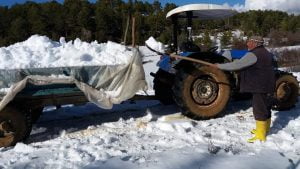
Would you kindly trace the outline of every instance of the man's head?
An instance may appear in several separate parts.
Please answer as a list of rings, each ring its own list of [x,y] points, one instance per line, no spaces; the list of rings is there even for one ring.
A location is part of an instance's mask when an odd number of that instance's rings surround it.
[[[264,41],[262,37],[260,36],[252,36],[247,40],[247,44],[248,50],[251,50],[259,46],[262,46],[264,43]]]

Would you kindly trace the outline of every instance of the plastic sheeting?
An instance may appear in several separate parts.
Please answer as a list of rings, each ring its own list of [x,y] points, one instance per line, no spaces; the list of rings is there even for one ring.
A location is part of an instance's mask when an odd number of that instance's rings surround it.
[[[128,64],[116,65],[94,66],[72,67],[44,68],[37,68],[13,70],[0,70],[0,88],[10,88],[1,99],[0,106],[1,111],[9,102],[13,100],[16,95],[25,88],[27,83],[35,85],[64,84],[75,84],[85,95],[87,99],[102,108],[108,109],[112,108],[113,104],[118,104],[134,96],[137,91],[147,89],[147,85],[145,80],[145,76],[140,53],[137,49],[133,48],[131,60]]]

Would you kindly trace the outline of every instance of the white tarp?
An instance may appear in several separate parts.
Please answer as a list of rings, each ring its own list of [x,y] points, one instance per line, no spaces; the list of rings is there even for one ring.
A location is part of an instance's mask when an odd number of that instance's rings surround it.
[[[36,85],[61,84],[75,84],[84,93],[88,100],[103,108],[112,108],[113,104],[118,104],[134,96],[137,91],[142,90],[146,90],[147,86],[145,80],[145,76],[142,64],[142,58],[138,49],[132,48],[134,49],[123,48],[120,55],[126,55],[126,58],[122,57],[126,61],[116,64],[107,64],[109,65],[101,64],[102,65],[93,64],[73,66],[59,67],[39,67],[29,68],[23,65],[23,67],[10,69],[4,68],[0,69],[0,89],[7,89],[1,91],[3,95],[0,104],[0,110],[2,110],[9,102],[13,100],[16,95],[25,88],[27,83],[30,83]],[[5,61],[1,55],[1,50],[6,58],[9,52],[10,56],[12,50],[18,48],[13,46],[14,48],[8,52],[7,48],[1,48],[0,55],[1,60]],[[46,52],[54,47],[46,49],[42,49]],[[61,46],[55,44],[54,48],[61,47]],[[27,57],[29,57],[29,53],[26,53]],[[117,54],[119,53],[111,53],[111,55]],[[113,59],[118,59],[115,55]]]

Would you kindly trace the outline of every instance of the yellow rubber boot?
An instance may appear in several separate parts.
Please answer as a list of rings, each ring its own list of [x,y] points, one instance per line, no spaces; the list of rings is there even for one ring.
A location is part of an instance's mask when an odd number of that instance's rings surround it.
[[[268,124],[267,125],[267,121],[256,121],[256,129],[255,136],[253,138],[249,139],[248,140],[249,143],[252,143],[258,140],[259,141],[264,141],[262,142],[266,141],[266,133],[268,132],[266,132]]]
[[[266,132],[268,133],[270,130],[271,122],[271,118],[267,119],[267,125]],[[252,129],[251,132],[251,134],[255,134],[256,133],[256,129]]]

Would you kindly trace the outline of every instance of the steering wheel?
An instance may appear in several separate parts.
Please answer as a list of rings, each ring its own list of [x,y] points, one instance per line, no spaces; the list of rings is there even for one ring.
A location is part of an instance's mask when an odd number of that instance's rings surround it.
[[[218,46],[215,46],[210,48],[206,51],[211,52],[216,52],[218,48]]]

